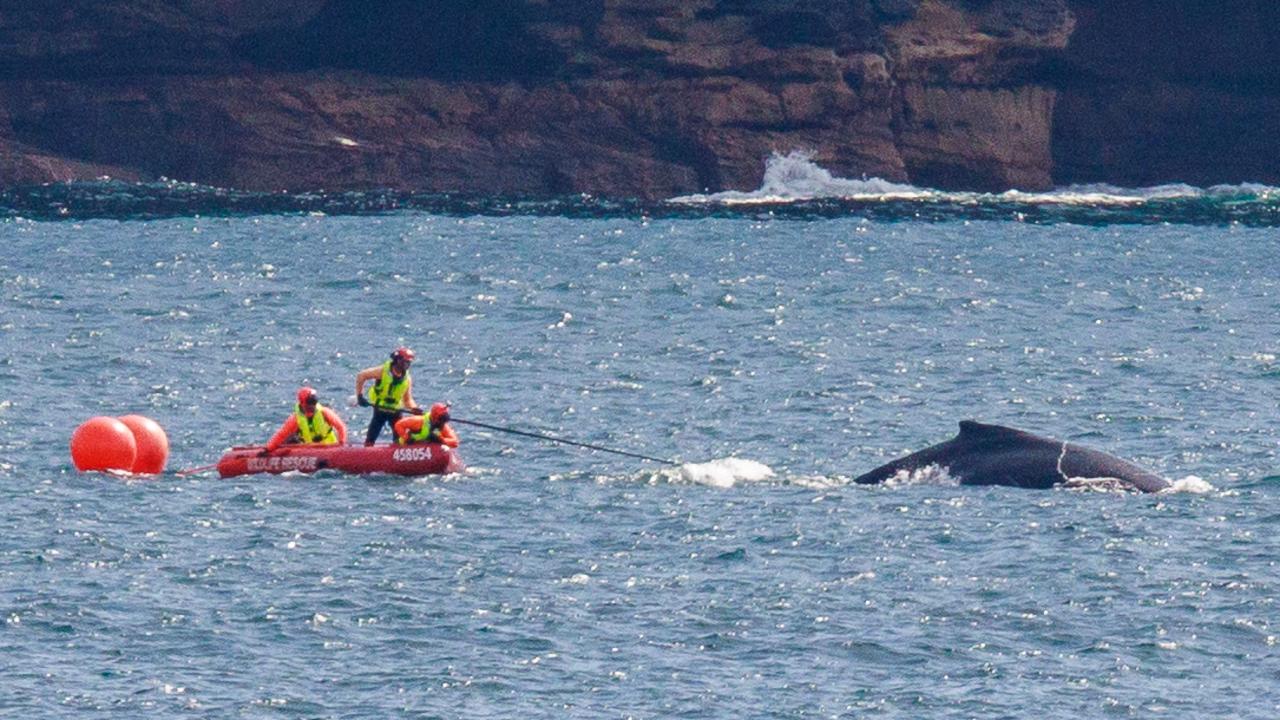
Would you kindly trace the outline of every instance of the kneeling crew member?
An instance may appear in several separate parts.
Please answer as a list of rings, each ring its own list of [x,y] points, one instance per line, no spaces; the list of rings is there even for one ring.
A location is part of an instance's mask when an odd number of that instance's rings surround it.
[[[402,346],[390,354],[390,359],[382,365],[365,369],[357,374],[355,387],[358,405],[371,406],[373,410],[364,445],[373,445],[386,424],[393,424],[407,412],[421,412],[413,399],[411,390],[412,380],[408,370],[415,356],[412,350]],[[368,381],[374,381],[366,394],[364,387]]]
[[[310,444],[346,444],[347,430],[341,418],[333,411],[319,404],[316,391],[309,387],[303,387],[298,392],[294,414],[289,417],[272,437],[260,454],[266,455],[285,444],[305,443]]]
[[[452,427],[448,425],[450,418],[447,404],[435,402],[427,416],[410,416],[395,422],[394,429],[398,442],[403,445],[421,443],[439,443],[452,448],[458,447],[459,440]]]

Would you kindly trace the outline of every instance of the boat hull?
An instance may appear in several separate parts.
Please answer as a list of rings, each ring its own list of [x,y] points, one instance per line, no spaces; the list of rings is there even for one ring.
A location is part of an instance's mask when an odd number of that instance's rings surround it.
[[[260,456],[263,446],[235,447],[224,454],[216,466],[222,478],[261,473],[280,474],[288,472],[312,473],[321,470],[332,470],[353,474],[388,474],[406,476],[418,476],[462,472],[464,463],[453,449],[434,443],[407,446],[393,445],[357,446],[353,445],[285,445],[266,456]]]

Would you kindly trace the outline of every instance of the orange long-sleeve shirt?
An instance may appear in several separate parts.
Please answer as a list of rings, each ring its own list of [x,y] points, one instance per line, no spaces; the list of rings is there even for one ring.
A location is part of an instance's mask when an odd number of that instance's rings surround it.
[[[404,440],[412,433],[420,431],[427,420],[425,416],[409,416],[397,421],[394,426],[394,431],[397,438]],[[441,443],[453,449],[459,446],[459,438],[449,424],[446,423],[440,427],[436,431]]]
[[[290,414],[283,424],[267,443],[266,450],[273,451],[284,444],[287,440],[298,432],[298,424],[294,414]],[[338,444],[345,444],[347,437],[347,429],[341,418],[333,411],[327,407],[321,406],[321,411],[326,421],[334,430],[337,436]]]

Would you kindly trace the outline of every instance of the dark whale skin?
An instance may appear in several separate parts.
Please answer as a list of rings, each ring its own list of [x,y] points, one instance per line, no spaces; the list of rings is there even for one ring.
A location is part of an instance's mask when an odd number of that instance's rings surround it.
[[[881,483],[904,471],[910,472],[934,465],[944,468],[963,485],[994,485],[1046,489],[1073,479],[1114,478],[1139,491],[1156,492],[1171,487],[1168,481],[1132,463],[1087,447],[1039,436],[1016,429],[968,420],[960,422],[960,433],[954,438],[890,462],[854,479],[859,484]]]

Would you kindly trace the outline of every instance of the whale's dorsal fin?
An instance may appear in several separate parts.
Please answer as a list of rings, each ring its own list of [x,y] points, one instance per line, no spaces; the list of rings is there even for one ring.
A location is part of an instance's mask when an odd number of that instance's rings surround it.
[[[987,442],[1016,439],[1025,441],[1030,438],[1040,439],[1023,431],[999,425],[986,424],[971,420],[964,420],[959,423],[959,439],[972,442]]]

